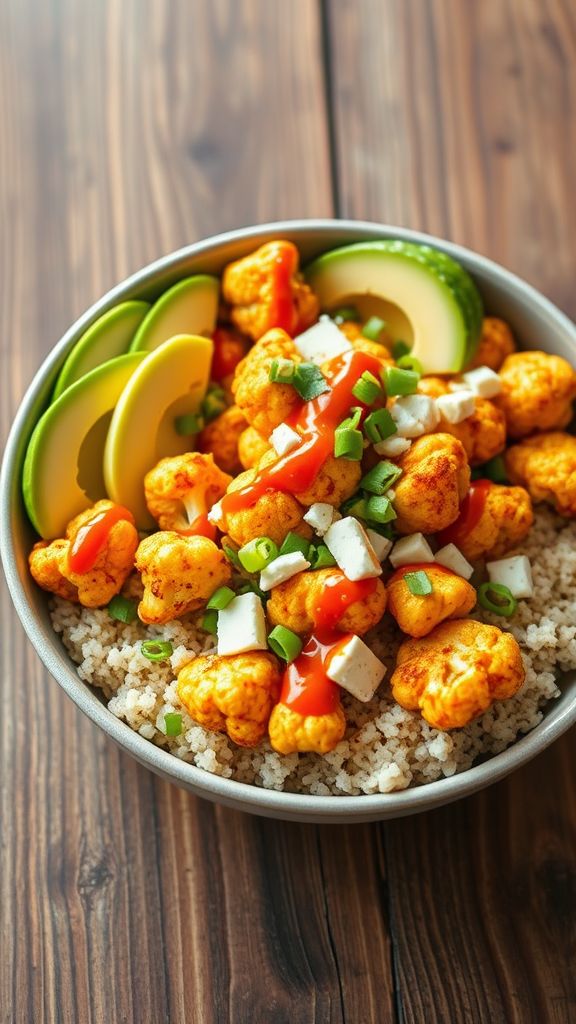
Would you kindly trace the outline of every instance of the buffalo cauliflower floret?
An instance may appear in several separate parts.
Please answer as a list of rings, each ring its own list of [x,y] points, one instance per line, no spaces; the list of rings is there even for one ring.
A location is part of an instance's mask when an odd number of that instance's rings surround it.
[[[178,676],[178,696],[192,718],[205,728],[215,732],[226,732],[230,739],[239,746],[256,747],[265,735],[272,707],[278,698],[280,686],[280,672],[277,660],[270,653],[254,651],[246,653],[228,656],[209,655],[197,657],[181,670]]]
[[[213,333],[214,348],[211,372],[211,379],[217,382],[225,391],[231,398],[231,389],[236,367],[246,354],[250,345],[249,340],[231,327],[219,325]]]
[[[506,439],[506,420],[503,412],[492,401],[478,396],[474,403],[475,407],[473,414],[455,425],[441,419],[438,428],[440,432],[450,434],[462,443],[471,466],[479,466],[504,450]],[[423,377],[419,383],[418,391],[434,399],[450,392],[447,379],[435,377]]]
[[[297,492],[294,496],[299,503],[307,507],[315,503],[327,503],[337,508],[356,491],[362,475],[361,464],[356,461],[339,458],[329,455],[319,470],[310,486],[301,492]],[[264,455],[257,466],[259,471],[279,460],[277,454],[272,450]]]
[[[257,340],[273,327],[283,326],[293,335],[302,332],[318,320],[319,304],[315,295],[299,273],[299,254],[295,244],[285,240],[276,240],[264,244],[254,252],[230,264],[225,268],[222,281],[223,297],[230,306],[230,318],[242,332]],[[288,280],[290,290],[286,290],[285,276]],[[279,268],[284,272],[279,280]]]
[[[239,456],[239,446],[240,438],[247,426],[247,422],[242,412],[236,405],[232,405],[205,426],[198,437],[198,447],[201,452],[212,455],[217,466],[225,473],[233,475],[240,471],[241,463]]]
[[[497,400],[505,415],[509,435],[514,438],[520,438],[532,433],[560,429],[566,426],[572,418],[572,403],[576,395],[576,373],[568,362],[560,356],[552,355],[539,351],[517,352],[507,357],[500,371],[502,391]]]
[[[239,438],[238,445],[238,452],[239,460],[244,469],[251,469],[255,467],[266,453],[270,451],[270,444],[268,440],[253,427],[249,426],[242,433]]]
[[[512,332],[508,324],[503,320],[493,317],[488,317],[483,320],[480,340],[474,356],[469,364],[468,369],[486,366],[497,372],[506,358],[516,351],[516,346]]]
[[[268,438],[274,428],[289,418],[291,414],[301,403],[301,399],[292,385],[270,381],[270,371],[274,358],[287,358],[299,363],[301,359],[290,337],[283,330],[275,329],[270,331],[257,342],[237,367],[232,387],[236,403],[249,423],[263,435]]]
[[[431,564],[413,566],[407,565],[396,571],[387,584],[388,608],[401,630],[413,637],[423,637],[444,620],[466,616],[476,604],[476,590],[465,579],[440,567]],[[433,588],[431,593],[424,595],[413,594],[405,579],[406,573],[424,570]]]
[[[289,754],[295,752],[315,752],[319,754],[326,754],[335,748],[344,736],[346,727],[345,715],[340,705],[332,712],[315,716],[304,716],[281,702],[273,708],[268,727],[270,742],[273,749],[282,754]]]
[[[424,719],[433,727],[442,730],[461,728],[488,709],[493,702],[510,698],[519,690],[524,681],[525,674],[519,645],[510,633],[505,633],[496,627],[468,619],[443,623],[425,638],[406,640],[398,651],[396,668],[391,679],[392,693],[395,700],[407,710],[420,710]]]
[[[43,589],[69,601],[79,603],[78,588],[63,575],[60,566],[66,566],[69,547],[69,541],[64,539],[58,539],[51,542],[41,541],[35,544],[29,556],[29,564],[31,575],[39,586]]]
[[[417,438],[406,453],[396,462],[402,469],[402,475],[394,485],[395,497],[393,502],[397,517],[395,525],[400,533],[409,534],[414,532],[433,533],[450,525],[458,517],[460,504],[469,490],[470,471],[464,448],[460,441],[446,433],[434,433]]]
[[[312,634],[317,624],[318,610],[322,596],[330,586],[345,581],[344,574],[337,568],[328,568],[298,574],[273,588],[267,606],[267,614],[272,625],[282,625],[301,635]],[[380,579],[375,579],[373,591],[364,597],[349,604],[336,624],[336,629],[344,633],[352,633],[363,635],[380,621],[386,609],[386,590]]]
[[[292,494],[272,489],[264,492],[252,505],[231,511],[227,509],[223,514],[219,527],[228,533],[235,544],[241,547],[256,537],[264,535],[271,538],[277,545],[281,545],[289,532],[294,532],[306,538],[312,537],[312,529],[303,519],[304,509]],[[257,471],[253,469],[240,474],[233,480],[228,489],[229,495],[253,483],[257,475]]]
[[[545,501],[553,505],[562,516],[576,517],[576,437],[562,432],[552,432],[533,436],[512,447],[506,452],[505,461],[507,473],[512,483],[524,485],[535,502]]]
[[[230,581],[231,570],[223,552],[208,538],[200,536],[185,537],[173,532],[159,532],[148,537],[141,542],[136,553],[135,566],[141,574],[144,587],[144,595],[138,607],[138,613],[141,620],[149,624],[162,624],[199,608],[205,603],[216,589]]]
[[[487,483],[480,516],[472,527],[459,530],[456,523],[454,541],[467,559],[473,561],[481,557],[498,558],[513,548],[527,535],[533,522],[533,512],[530,496],[524,488],[505,486]]]
[[[161,530],[167,530],[185,535],[200,533],[213,537],[213,531],[206,519],[207,513],[214,503],[222,497],[231,480],[231,476],[223,472],[214,462],[213,455],[193,452],[164,458],[145,476],[144,483],[146,503],[151,515],[158,523]]]

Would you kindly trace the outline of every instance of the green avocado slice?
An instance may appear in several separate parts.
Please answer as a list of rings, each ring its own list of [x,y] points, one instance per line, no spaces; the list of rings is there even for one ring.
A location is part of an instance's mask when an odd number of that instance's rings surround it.
[[[195,275],[179,282],[161,295],[151,308],[139,327],[131,345],[133,351],[151,351],[178,334],[211,336],[215,327],[218,309],[220,284],[218,278],[208,275]]]

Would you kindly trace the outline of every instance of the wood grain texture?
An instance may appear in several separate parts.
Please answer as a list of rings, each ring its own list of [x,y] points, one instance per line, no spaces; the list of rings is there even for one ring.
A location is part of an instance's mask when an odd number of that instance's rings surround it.
[[[219,0],[193,5],[180,0],[46,0],[6,0],[0,7],[0,356],[0,424],[4,438],[19,398],[44,354],[79,313],[117,280],[164,252],[219,230],[268,218],[343,214],[386,219],[447,234],[510,264],[573,312],[575,27],[569,0],[489,0],[477,5],[461,0],[290,0]],[[467,1021],[568,1022],[574,1018],[575,798],[568,739],[492,791],[440,812],[386,825],[314,828],[255,819],[204,803],[152,776],[115,748],[83,718],[46,675],[28,644],[2,587],[0,762],[0,1019],[3,1024],[98,1024],[110,1022],[276,1024]]]

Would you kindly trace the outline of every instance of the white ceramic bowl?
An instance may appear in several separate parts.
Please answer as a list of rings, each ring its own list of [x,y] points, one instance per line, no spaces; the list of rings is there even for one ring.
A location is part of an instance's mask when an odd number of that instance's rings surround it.
[[[87,327],[114,304],[127,299],[152,299],[182,277],[198,272],[219,273],[226,263],[245,254],[272,237],[290,238],[298,245],[304,261],[329,249],[355,241],[392,237],[434,245],[460,261],[473,276],[489,310],[509,321],[522,344],[560,354],[576,364],[576,328],[555,306],[527,284],[498,265],[466,249],[428,235],[375,223],[329,220],[310,220],[274,223],[238,230],[190,245],[147,266],[110,291],[91,308],[67,332],[44,361],[22,401],[7,443],[0,481],[0,542],[5,572],[12,598],[27,634],[50,673],[84,713],[126,751],[155,772],[201,796],[235,808],[271,817],[302,821],[336,823],[393,818],[433,808],[465,796],[495,782],[539,753],[576,721],[576,674],[563,678],[561,697],[548,705],[542,723],[507,750],[461,774],[412,789],[384,795],[342,796],[314,796],[272,791],[221,778],[182,761],[149,742],[111,714],[95,691],[82,682],[50,623],[46,595],[35,586],[28,572],[27,558],[34,536],[22,506],[20,481],[23,458],[32,429],[45,406],[63,359]]]

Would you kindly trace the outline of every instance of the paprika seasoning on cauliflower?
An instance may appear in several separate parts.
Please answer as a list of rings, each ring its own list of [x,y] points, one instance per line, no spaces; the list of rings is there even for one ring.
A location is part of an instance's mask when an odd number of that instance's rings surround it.
[[[162,624],[182,616],[203,606],[218,588],[230,581],[231,569],[224,553],[214,542],[203,536],[182,536],[176,532],[162,531],[145,538],[139,545],[136,553],[135,566],[141,574],[144,593],[137,610],[141,621],[151,624]]]
[[[274,359],[283,358],[299,364],[302,360],[292,340],[284,330],[275,329],[270,331],[256,343],[237,367],[232,387],[235,401],[248,422],[264,436],[269,437],[275,427],[289,418],[291,414],[301,403],[299,395],[291,384],[274,382],[270,378],[270,373]]]
[[[467,615],[476,605],[476,590],[463,578],[439,565],[433,564],[406,565],[397,570],[388,581],[386,587],[389,610],[403,632],[413,637],[427,636],[441,621]],[[408,574],[424,573],[429,589],[427,593],[415,592],[410,589]]]
[[[560,515],[572,518],[576,516],[576,437],[563,432],[558,431],[536,435],[526,439],[508,449],[505,458],[506,470],[512,483],[524,485],[534,502],[546,502],[552,505]]]
[[[215,539],[215,529],[207,518],[208,511],[224,494],[232,478],[215,464],[213,454],[190,453],[164,458],[145,475],[144,484],[146,504],[151,515],[157,521],[160,528],[187,536],[200,535]]]
[[[458,518],[460,505],[468,491],[470,478],[470,469],[464,448],[460,441],[446,433],[434,433],[417,438],[406,453],[396,461],[403,474],[395,484],[394,508],[397,514],[395,526],[400,534],[423,533],[433,533],[448,526]]]
[[[502,387],[497,403],[504,412],[510,437],[517,439],[532,433],[561,429],[568,425],[572,417],[572,403],[576,395],[576,373],[570,364],[562,357],[539,351],[523,351],[508,356],[499,371]]]

